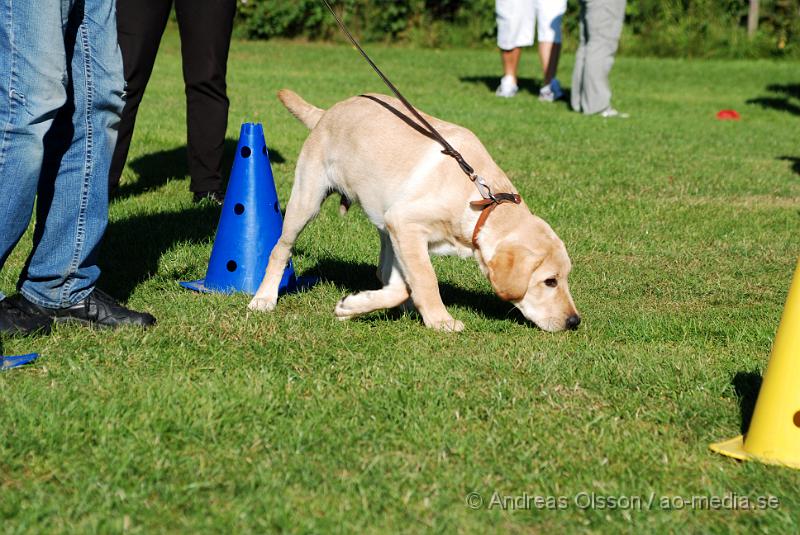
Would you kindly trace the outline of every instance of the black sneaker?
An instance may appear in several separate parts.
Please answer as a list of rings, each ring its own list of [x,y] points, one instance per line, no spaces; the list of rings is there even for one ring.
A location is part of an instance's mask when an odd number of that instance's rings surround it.
[[[51,331],[52,319],[38,314],[32,315],[17,307],[14,302],[15,298],[0,300],[0,333],[12,336],[18,335],[41,334],[47,334]]]
[[[223,205],[225,197],[225,193],[221,191],[204,191],[200,192],[194,192],[193,197],[193,202],[196,203],[209,202],[216,205],[221,206]]]
[[[147,313],[134,311],[124,307],[111,297],[98,289],[94,289],[86,298],[71,307],[56,309],[41,307],[29,301],[22,295],[15,296],[13,305],[20,309],[30,316],[57,322],[77,322],[89,325],[107,328],[114,328],[131,325],[135,326],[146,327],[153,325],[156,321],[155,317]]]

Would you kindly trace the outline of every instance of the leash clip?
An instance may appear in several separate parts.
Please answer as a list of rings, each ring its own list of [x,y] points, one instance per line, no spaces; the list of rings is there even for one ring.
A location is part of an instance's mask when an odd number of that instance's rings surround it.
[[[486,183],[482,177],[476,173],[472,173],[469,177],[476,186],[483,199],[490,199],[493,201],[497,202],[497,200],[493,194],[490,188]]]

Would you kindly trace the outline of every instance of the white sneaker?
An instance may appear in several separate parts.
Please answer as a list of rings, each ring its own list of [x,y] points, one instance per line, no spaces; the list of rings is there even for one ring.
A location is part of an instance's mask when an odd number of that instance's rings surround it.
[[[562,89],[558,80],[554,78],[549,84],[541,87],[539,94],[539,100],[545,102],[553,102],[560,99],[564,94]]]
[[[518,87],[513,76],[509,75],[506,75],[501,78],[500,84],[496,90],[496,96],[506,98],[510,98],[515,96],[518,91]]]
[[[629,113],[624,113],[620,112],[612,107],[609,107],[602,111],[599,115],[604,118],[618,118],[625,119],[630,117]]]

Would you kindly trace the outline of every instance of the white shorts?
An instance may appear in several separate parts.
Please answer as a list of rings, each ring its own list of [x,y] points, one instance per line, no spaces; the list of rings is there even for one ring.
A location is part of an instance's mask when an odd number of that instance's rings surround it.
[[[519,47],[533,46],[534,40],[534,27],[535,25],[539,42],[546,42],[561,43],[561,28],[563,16],[566,10],[567,0],[496,0],[496,17],[498,29],[498,47],[503,50],[509,50]]]

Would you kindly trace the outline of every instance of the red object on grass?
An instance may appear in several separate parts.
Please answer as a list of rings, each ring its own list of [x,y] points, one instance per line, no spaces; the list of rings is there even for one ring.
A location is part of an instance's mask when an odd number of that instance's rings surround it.
[[[740,120],[740,114],[734,110],[725,109],[720,111],[716,114],[716,118],[720,120]]]

